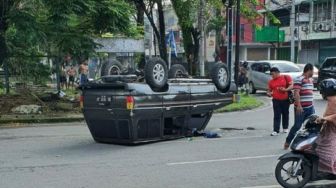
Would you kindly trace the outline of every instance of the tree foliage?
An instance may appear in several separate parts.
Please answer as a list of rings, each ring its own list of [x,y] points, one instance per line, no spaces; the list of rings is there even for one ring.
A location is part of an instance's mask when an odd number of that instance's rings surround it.
[[[64,56],[70,54],[79,61],[93,54],[96,46],[93,39],[100,36],[104,33],[112,33],[116,35],[120,34],[128,36],[133,36],[139,34],[131,18],[135,10],[124,0],[6,0],[0,2],[0,66],[6,58],[12,65],[12,69],[18,66],[18,62],[30,64],[38,64],[42,56],[51,57],[61,61]]]
[[[189,64],[192,64],[198,61],[198,54],[200,33],[199,29],[196,25],[199,12],[200,8],[200,0],[171,0],[174,9],[179,20],[179,24],[181,28],[183,36],[183,42],[186,55]],[[226,6],[235,6],[238,0],[206,0],[205,13],[205,21],[207,26],[206,31],[216,30],[216,49],[218,52],[218,46],[220,42],[220,33],[222,29],[226,24],[225,11]],[[263,15],[256,10],[256,7],[259,6],[265,8],[263,4],[261,4],[259,0],[241,0],[241,9],[240,13],[244,18],[248,20],[254,25],[256,19]],[[266,10],[266,15],[272,23],[276,24],[280,22],[275,18],[273,14]]]

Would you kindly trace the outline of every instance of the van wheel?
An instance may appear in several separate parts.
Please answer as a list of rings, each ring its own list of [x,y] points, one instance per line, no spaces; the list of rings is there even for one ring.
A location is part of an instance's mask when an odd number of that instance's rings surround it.
[[[110,61],[106,62],[102,65],[101,72],[101,76],[116,75],[120,75],[122,71],[122,66],[120,62],[116,60],[108,60]]]
[[[216,63],[212,68],[210,75],[215,85],[216,85],[217,89],[224,93],[228,91],[230,88],[230,74],[227,67],[224,63]]]
[[[173,65],[172,65],[168,73],[168,78],[183,78],[188,77],[188,73],[183,65],[179,64],[175,64]]]
[[[256,92],[256,88],[255,90],[253,82],[249,82],[249,93],[251,94],[255,94]]]
[[[167,66],[165,62],[160,58],[151,58],[146,62],[145,69],[145,79],[147,84],[155,91],[163,91],[166,85],[167,85],[168,75]]]

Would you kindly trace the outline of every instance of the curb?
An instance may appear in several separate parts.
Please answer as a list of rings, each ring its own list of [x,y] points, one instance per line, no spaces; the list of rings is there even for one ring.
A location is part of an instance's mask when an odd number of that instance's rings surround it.
[[[84,119],[83,115],[77,115],[70,117],[69,116],[65,117],[57,117],[45,116],[43,117],[39,115],[40,116],[36,116],[32,115],[28,116],[24,115],[24,116],[15,115],[11,116],[7,115],[8,116],[0,116],[0,127],[3,126],[8,126],[8,124],[19,123],[54,123],[69,122],[84,121]]]

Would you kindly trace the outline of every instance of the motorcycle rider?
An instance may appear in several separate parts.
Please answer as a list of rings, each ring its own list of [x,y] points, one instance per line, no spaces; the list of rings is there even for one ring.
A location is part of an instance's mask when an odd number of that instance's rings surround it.
[[[315,121],[318,123],[324,123],[324,126],[317,141],[317,146],[316,151],[319,157],[319,171],[331,174],[336,175],[336,79],[325,79],[320,84],[320,89],[322,93],[326,96],[328,101],[327,106],[323,118],[319,118]]]

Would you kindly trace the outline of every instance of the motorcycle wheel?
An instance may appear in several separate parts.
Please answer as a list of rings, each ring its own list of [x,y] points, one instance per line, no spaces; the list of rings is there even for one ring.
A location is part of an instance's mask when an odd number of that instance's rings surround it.
[[[298,171],[297,175],[294,175],[294,170],[300,159],[298,158],[287,158],[279,161],[276,167],[275,171],[275,175],[277,180],[280,185],[286,188],[301,188],[303,187],[310,181],[311,177],[311,169],[303,162],[299,168]]]

